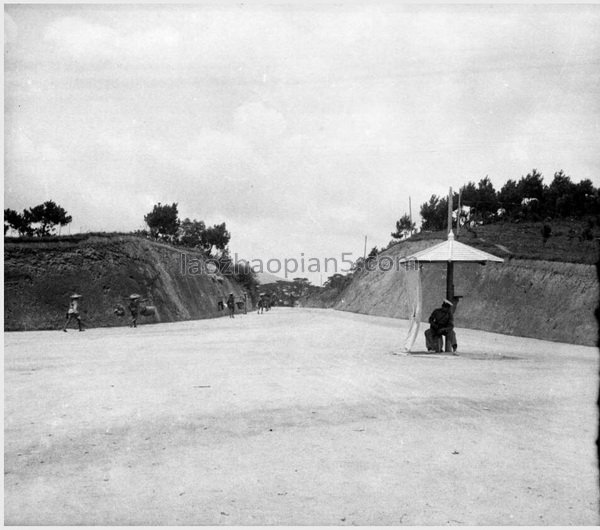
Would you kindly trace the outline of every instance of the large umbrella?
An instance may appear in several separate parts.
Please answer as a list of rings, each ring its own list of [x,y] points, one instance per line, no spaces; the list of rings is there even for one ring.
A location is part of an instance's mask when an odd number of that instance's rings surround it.
[[[459,242],[455,240],[454,232],[449,231],[447,240],[422,251],[418,252],[409,258],[421,262],[443,262],[447,263],[447,283],[446,298],[450,301],[454,302],[454,295],[453,272],[455,262],[472,263],[479,263],[483,265],[489,262],[503,262],[503,259],[465,244]]]

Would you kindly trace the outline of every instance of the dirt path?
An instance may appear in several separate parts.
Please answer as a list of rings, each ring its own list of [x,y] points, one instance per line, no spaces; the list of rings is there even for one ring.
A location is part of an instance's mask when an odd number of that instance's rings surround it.
[[[598,477],[594,443],[597,429],[598,354],[596,349],[459,329],[460,357],[398,354],[406,332],[407,322],[331,311],[277,308],[266,314],[130,328],[89,329],[86,333],[34,332],[5,334],[5,524],[41,525],[103,524],[277,525],[598,525]]]

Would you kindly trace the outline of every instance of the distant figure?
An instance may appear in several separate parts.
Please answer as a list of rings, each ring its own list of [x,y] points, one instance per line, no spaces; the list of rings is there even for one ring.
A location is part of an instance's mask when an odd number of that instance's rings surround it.
[[[425,331],[426,345],[428,351],[441,352],[443,341],[442,337],[446,335],[446,341],[450,341],[454,354],[457,350],[457,345],[456,336],[454,330],[454,324],[452,310],[452,303],[448,300],[444,299],[441,308],[435,309],[429,318],[430,328]]]
[[[66,320],[63,329],[64,332],[67,332],[67,326],[74,317],[77,322],[79,332],[84,331],[79,312],[79,298],[81,298],[81,295],[74,293],[70,298],[69,308],[66,315]]]
[[[219,312],[220,311],[223,311],[225,306],[223,299],[219,299],[218,304],[217,303]]]
[[[231,292],[227,300],[227,306],[229,310],[229,314],[230,318],[234,318],[235,308],[235,303],[234,294],[232,293]]]
[[[549,224],[545,223],[543,226],[541,231],[543,239],[543,245],[545,246],[547,242],[551,235],[552,231],[551,227]]]
[[[130,294],[130,301],[128,306],[131,314],[132,319],[129,327],[137,328],[137,320],[139,313],[139,305],[141,301],[140,295],[136,294]]]
[[[264,310],[264,298],[262,294],[259,297],[258,304],[257,302],[258,310],[258,314],[262,314]]]

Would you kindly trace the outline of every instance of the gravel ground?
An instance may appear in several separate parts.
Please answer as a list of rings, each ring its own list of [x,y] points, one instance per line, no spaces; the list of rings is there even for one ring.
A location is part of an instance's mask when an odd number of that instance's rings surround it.
[[[266,314],[125,328],[100,328],[79,332],[22,332],[5,334],[5,405],[4,519],[10,525],[599,525],[598,474],[595,446],[597,431],[598,351],[593,348],[458,329],[460,356],[400,353],[408,322],[327,310],[275,308]]]

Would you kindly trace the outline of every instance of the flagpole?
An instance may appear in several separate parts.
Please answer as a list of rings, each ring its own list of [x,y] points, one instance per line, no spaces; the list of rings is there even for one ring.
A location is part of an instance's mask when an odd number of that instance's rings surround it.
[[[452,230],[452,189],[450,186],[449,190],[448,201],[448,232],[449,234]]]
[[[456,235],[458,239],[460,228],[460,217],[462,204],[461,206],[461,200],[462,188],[460,188],[459,191],[458,199],[457,216],[457,217]]]
[[[447,262],[446,295],[447,300],[453,303],[454,294],[453,275],[453,267],[454,263],[450,260]],[[453,198],[452,193],[452,189],[450,186],[449,190],[448,201],[448,240],[454,240],[454,235],[452,231],[452,202]]]

